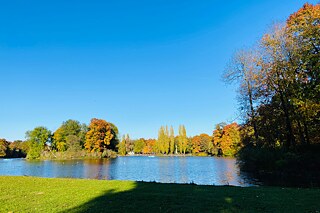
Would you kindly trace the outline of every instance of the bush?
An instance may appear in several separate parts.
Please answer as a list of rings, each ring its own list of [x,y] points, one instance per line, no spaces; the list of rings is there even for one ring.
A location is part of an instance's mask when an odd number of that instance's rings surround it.
[[[306,148],[294,150],[286,150],[273,148],[253,147],[245,147],[237,154],[238,161],[241,170],[252,174],[261,181],[266,184],[271,185],[301,186],[320,186],[320,162],[319,149],[318,145],[314,145],[307,149]]]

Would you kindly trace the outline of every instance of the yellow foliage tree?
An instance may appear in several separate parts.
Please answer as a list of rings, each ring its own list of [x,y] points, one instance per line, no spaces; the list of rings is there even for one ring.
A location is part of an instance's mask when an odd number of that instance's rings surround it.
[[[90,123],[88,132],[86,134],[85,144],[85,148],[90,152],[101,152],[107,148],[111,141],[115,136],[112,130],[111,124],[106,121],[101,119],[92,118],[91,123]]]

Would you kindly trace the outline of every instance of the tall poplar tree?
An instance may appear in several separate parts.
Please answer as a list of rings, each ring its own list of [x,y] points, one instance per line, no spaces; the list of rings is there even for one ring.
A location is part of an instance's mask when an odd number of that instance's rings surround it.
[[[179,148],[180,154],[185,154],[188,146],[188,140],[185,127],[184,125],[180,125],[179,128],[179,135],[178,139],[179,143]]]
[[[172,126],[170,128],[170,154],[173,154],[175,150],[175,141],[174,130]]]

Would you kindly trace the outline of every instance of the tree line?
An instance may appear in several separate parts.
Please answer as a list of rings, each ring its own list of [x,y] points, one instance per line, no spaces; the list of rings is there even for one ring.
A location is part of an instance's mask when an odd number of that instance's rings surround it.
[[[101,119],[93,118],[89,125],[82,124],[78,121],[70,119],[64,122],[56,131],[52,132],[44,126],[40,126],[26,132],[26,141],[15,141],[11,143],[4,139],[0,139],[0,157],[26,157],[29,159],[52,158],[109,157],[119,155],[141,154],[164,155],[181,155],[220,156],[234,156],[241,146],[240,135],[240,125],[233,123],[228,125],[224,123],[218,124],[212,135],[204,134],[197,135],[193,137],[188,137],[185,126],[180,124],[178,134],[179,135],[175,135],[173,127],[163,126],[158,130],[158,139],[145,139],[143,138],[132,140],[128,134],[124,135],[119,142],[119,133],[118,128],[112,123]]]
[[[118,129],[114,124],[101,119],[93,118],[88,126],[86,124],[82,124],[78,121],[70,119],[62,123],[62,125],[53,133],[47,128],[43,126],[36,127],[32,130],[26,132],[26,141],[15,141],[11,143],[4,139],[0,139],[0,157],[26,157],[30,159],[38,159],[44,156],[41,155],[45,153],[55,156],[56,153],[68,152],[74,154],[78,152],[85,151],[88,153],[95,153],[90,156],[93,157],[103,157],[112,154],[111,151],[116,151],[116,147],[118,143]]]
[[[185,126],[180,124],[179,128],[178,135],[175,135],[173,126],[167,127],[169,126],[161,126],[158,132],[158,139],[146,139],[142,138],[135,140],[130,139],[129,135],[123,136],[121,141],[118,146],[118,151],[120,155],[135,154],[145,154],[168,155],[184,155],[186,154],[200,156],[234,156],[241,147],[240,132],[240,126],[235,123],[230,124],[222,123],[217,125],[211,136],[204,133],[188,138]]]

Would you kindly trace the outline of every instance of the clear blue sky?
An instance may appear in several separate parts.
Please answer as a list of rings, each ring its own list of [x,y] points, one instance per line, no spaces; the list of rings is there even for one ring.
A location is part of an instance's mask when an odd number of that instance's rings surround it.
[[[129,133],[132,138],[148,137],[156,137],[158,129],[161,125],[173,125],[177,130],[178,124],[185,124],[188,135],[203,133],[211,134],[215,124],[223,121],[230,122],[237,118],[237,105],[234,87],[225,85],[221,80],[221,73],[236,49],[253,44],[275,21],[283,21],[292,13],[300,8],[306,1],[293,0],[245,0],[228,1],[216,0],[136,0],[85,1],[71,0],[37,1],[13,0],[7,1],[1,0],[0,13],[0,137],[10,140],[23,139],[26,131],[40,125],[46,126],[54,132],[66,119],[75,119],[88,124],[91,118],[101,118],[116,124],[122,134]],[[318,1],[308,1],[313,4]]]

